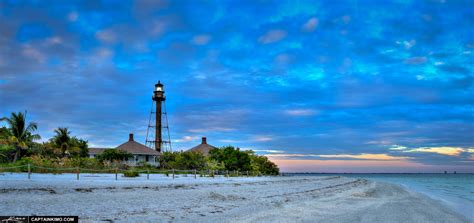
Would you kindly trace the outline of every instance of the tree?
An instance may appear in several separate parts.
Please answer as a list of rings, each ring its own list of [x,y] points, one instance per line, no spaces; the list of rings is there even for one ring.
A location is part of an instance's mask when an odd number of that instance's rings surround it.
[[[59,127],[53,131],[57,134],[50,140],[53,145],[60,150],[60,156],[81,157],[88,157],[88,143],[86,140],[80,139],[74,136],[71,136],[71,132],[68,128],[64,127]]]
[[[173,164],[172,163],[173,168],[185,170],[190,170],[195,169],[199,170],[203,169],[206,165],[206,158],[202,153],[190,151],[184,151],[186,152],[182,152],[178,153]]]
[[[190,151],[183,152],[164,152],[159,156],[160,167],[166,169],[171,169],[171,168],[183,170],[190,170],[195,169],[200,170],[206,168],[206,157],[201,153],[194,152]]]
[[[53,131],[57,134],[52,138],[52,142],[59,148],[61,148],[62,156],[64,156],[68,150],[70,146],[70,138],[71,140],[70,134],[71,132],[66,128],[59,127]]]
[[[97,158],[101,161],[121,161],[126,160],[133,157],[133,155],[132,154],[125,151],[120,150],[116,149],[106,149],[100,154],[99,154]]]
[[[165,169],[169,169],[173,168],[172,165],[175,160],[177,155],[178,155],[178,152],[173,152],[165,151],[164,153],[163,151],[159,157],[159,159],[160,167]]]
[[[206,162],[206,168],[209,170],[215,170],[219,171],[221,170],[225,170],[225,165],[223,163],[219,163],[218,161],[211,159],[207,159]]]
[[[262,156],[256,155],[252,153],[250,156],[251,156],[251,161],[252,171],[267,175],[278,175],[279,173],[279,169],[277,165],[269,160],[266,156]]]
[[[210,154],[210,158],[215,160],[219,163],[223,163],[225,167],[226,170],[233,170],[244,171],[251,170],[251,162],[250,155],[246,152],[240,151],[240,149],[239,148],[235,148],[232,146],[228,146],[224,147],[211,150],[209,154]]]
[[[70,156],[75,157],[87,157],[89,156],[88,143],[86,140],[80,139],[74,136],[75,137],[70,138],[68,145],[68,152]]]
[[[33,132],[37,130],[37,124],[33,122],[27,124],[26,119],[26,111],[25,114],[20,112],[16,113],[12,112],[10,117],[4,117],[0,119],[0,121],[6,121],[8,126],[8,130],[9,138],[8,143],[15,146],[15,152],[13,162],[15,162],[21,157],[23,152],[25,151],[29,144],[33,142],[33,140],[37,140],[41,138],[38,134],[33,134]]]
[[[6,145],[8,144],[8,140],[10,136],[9,130],[5,127],[1,127],[0,130],[0,145]]]
[[[78,139],[75,137],[73,137],[73,142],[74,146],[79,148],[79,157],[87,157],[89,156],[88,141],[82,139]]]
[[[0,144],[0,163],[8,162],[12,161],[11,160],[12,155],[15,153],[15,147],[11,145],[4,145]]]

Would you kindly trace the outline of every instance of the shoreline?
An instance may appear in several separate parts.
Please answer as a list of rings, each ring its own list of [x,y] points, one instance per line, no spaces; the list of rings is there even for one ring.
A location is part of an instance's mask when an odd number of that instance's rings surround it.
[[[474,191],[465,186],[474,184],[474,174],[461,173],[456,175],[434,174],[419,174],[411,175],[416,178],[407,178],[401,174],[390,175],[391,174],[380,174],[377,176],[372,176],[369,174],[364,177],[356,177],[365,179],[399,185],[406,190],[416,192],[426,196],[438,202],[440,202],[446,206],[469,219],[474,219],[474,215],[471,210],[474,210],[474,199],[472,199],[471,195]],[[448,179],[448,181],[438,181],[443,178]],[[402,180],[396,179],[401,175],[402,175]],[[457,181],[461,177],[463,182]],[[386,175],[390,177],[377,177]],[[460,195],[459,191],[464,191]],[[428,181],[429,185],[426,184]],[[457,177],[459,178],[452,178]]]
[[[265,177],[207,178],[179,177],[174,180],[159,176],[150,177],[150,181],[134,179],[109,180],[108,176],[96,175],[84,176],[82,180],[76,181],[73,174],[65,175],[42,175],[43,179],[26,180],[16,174],[0,175],[0,215],[78,215],[82,222],[98,222],[102,221],[127,222],[141,221],[146,222],[168,221],[179,222],[195,221],[200,222],[273,222],[277,221],[284,222],[416,222],[474,222],[450,209],[440,201],[398,185],[374,181],[336,176],[276,177]]]
[[[396,183],[392,182],[388,184],[394,184],[401,187],[405,190],[413,193],[417,193],[424,196],[429,199],[434,200],[432,201],[440,203],[443,205],[468,219],[474,219],[473,216],[471,209],[470,209],[474,204],[469,204],[469,207],[464,206],[462,205],[466,205],[465,201],[461,201],[457,199],[460,202],[464,202],[462,203],[456,203],[456,199],[452,197],[448,198],[445,196],[431,193],[425,190],[415,188],[401,183]]]

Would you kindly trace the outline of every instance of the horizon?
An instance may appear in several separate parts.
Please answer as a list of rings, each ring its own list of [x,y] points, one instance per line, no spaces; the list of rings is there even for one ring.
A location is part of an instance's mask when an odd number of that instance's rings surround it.
[[[52,137],[57,127],[68,127],[73,135],[89,141],[89,147],[115,147],[127,141],[129,133],[134,133],[136,141],[144,144],[150,111],[154,84],[160,80],[164,85],[173,151],[187,150],[200,143],[202,137],[207,137],[207,143],[217,147],[231,145],[245,150],[250,149],[278,164],[282,172],[299,172],[416,173],[420,172],[441,173],[474,173],[474,17],[470,1],[348,1],[128,1],[116,2],[104,0],[87,2],[0,1],[0,117],[9,116],[11,112],[28,111],[27,122],[38,122],[38,132],[45,141]]]

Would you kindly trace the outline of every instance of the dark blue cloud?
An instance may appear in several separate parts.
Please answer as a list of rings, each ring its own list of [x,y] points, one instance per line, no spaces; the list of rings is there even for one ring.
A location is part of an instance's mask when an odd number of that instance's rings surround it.
[[[172,138],[177,149],[185,149],[197,143],[202,135],[208,136],[210,143],[216,145],[232,144],[245,148],[282,151],[288,154],[386,154],[412,157],[419,163],[444,164],[469,163],[474,133],[474,65],[474,18],[470,1],[307,1],[142,1],[0,1],[0,115],[7,115],[12,111],[28,110],[31,118],[39,122],[42,138],[49,138],[57,126],[68,126],[76,134],[88,139],[94,146],[115,146],[126,140],[128,132],[134,132],[144,141],[153,85],[158,79],[165,83]],[[389,149],[395,144],[410,148],[433,147],[458,147],[466,150],[455,157],[441,154],[397,152]]]

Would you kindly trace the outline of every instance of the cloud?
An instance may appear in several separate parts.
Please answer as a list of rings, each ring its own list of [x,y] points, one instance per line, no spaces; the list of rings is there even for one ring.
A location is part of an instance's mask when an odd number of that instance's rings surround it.
[[[421,147],[419,148],[415,148],[411,149],[403,150],[403,152],[409,152],[407,153],[413,152],[430,153],[434,153],[442,155],[453,156],[459,156],[462,152],[466,151],[462,148],[456,147]]]
[[[220,142],[227,143],[240,143],[243,141],[241,140],[227,139],[223,139],[219,140]]]
[[[115,33],[111,30],[100,30],[95,33],[95,37],[99,40],[103,42],[110,43],[112,43],[116,41],[117,39],[117,37]]]
[[[351,19],[352,18],[348,15],[344,15],[342,18],[342,21],[346,24],[350,23]]]
[[[287,36],[287,32],[283,30],[270,30],[263,35],[258,38],[258,41],[263,44],[275,43],[283,39]]]
[[[398,151],[407,149],[407,147],[406,146],[394,145],[390,148],[388,149]]]
[[[251,140],[258,142],[265,142],[274,140],[274,138],[270,136],[256,136]]]
[[[441,173],[444,171],[454,172],[452,171],[471,173],[472,171],[472,165],[453,166],[445,165],[430,165],[417,163],[410,160],[396,160],[392,161],[388,160],[365,160],[362,162],[359,160],[314,160],[292,159],[284,159],[282,160],[271,158],[272,161],[276,163],[282,172],[305,172],[328,173],[421,173],[419,172],[428,173]]]
[[[405,49],[411,49],[414,45],[415,47],[416,41],[417,40],[412,40],[408,41],[403,41],[403,46],[404,44]]]
[[[265,148],[269,150],[284,150],[287,154],[339,155],[334,157],[300,157],[320,161],[337,158],[341,166],[350,160],[368,166],[369,161],[389,164],[388,160],[378,161],[363,159],[362,154],[382,154],[406,157],[420,165],[412,168],[429,168],[437,170],[437,165],[449,165],[453,169],[466,162],[471,154],[468,149],[473,147],[472,135],[473,123],[473,67],[468,63],[473,57],[474,42],[469,39],[472,23],[466,16],[472,14],[466,2],[445,2],[442,12],[432,7],[432,3],[407,1],[399,11],[397,4],[363,3],[355,1],[335,5],[328,1],[290,3],[285,1],[241,1],[238,7],[227,1],[211,1],[204,5],[197,1],[189,1],[185,4],[173,1],[137,1],[132,4],[120,2],[111,5],[106,2],[63,1],[38,8],[34,2],[24,1],[19,8],[9,3],[0,8],[0,117],[14,111],[28,111],[32,120],[39,123],[39,132],[45,140],[52,135],[52,128],[66,126],[95,145],[118,145],[125,141],[129,132],[135,132],[138,139],[145,139],[153,84],[160,80],[166,84],[170,131],[175,149],[192,147],[200,141],[185,141],[187,136],[207,136],[211,143],[232,144],[241,148]],[[444,146],[465,149],[452,151],[427,149]],[[419,16],[427,14],[432,18],[428,23]],[[72,93],[71,89],[80,89],[80,94]],[[392,161],[400,166],[406,162]],[[362,6],[365,13],[359,13]]]
[[[255,152],[260,153],[260,152],[263,153],[282,153],[285,151],[281,150],[273,150],[257,149],[249,149],[247,150],[251,150]]]
[[[404,160],[409,159],[409,157],[403,156],[394,156],[386,154],[375,154],[364,153],[360,154],[321,154],[323,155],[317,154],[271,154],[265,155],[272,158],[277,158],[281,159],[284,158],[288,159],[297,158],[305,158],[310,159],[325,158],[335,160],[355,159],[356,160],[393,160]]]
[[[199,139],[199,137],[195,136],[183,136],[182,138],[174,140],[174,142],[188,142],[193,141]]]
[[[347,154],[327,155],[319,155],[319,157],[326,158],[336,158],[334,159],[341,158],[350,158],[354,159],[373,160],[402,160],[409,159],[409,157],[401,156],[393,156],[385,154],[372,154],[362,153],[364,154],[351,155]]]
[[[76,22],[79,16],[77,12],[73,11],[74,12],[70,12],[67,17],[70,22]]]
[[[57,36],[52,36],[54,37],[47,38],[45,42],[45,44],[49,46],[54,45],[61,44],[63,43],[63,39],[61,37]]]
[[[196,45],[204,45],[208,44],[211,39],[211,36],[209,35],[197,35],[192,38],[192,43]]]
[[[22,55],[28,58],[35,60],[36,62],[41,63],[45,62],[46,58],[46,56],[37,49],[32,46],[29,45],[25,45],[21,51]]]
[[[310,18],[304,25],[303,23],[302,29],[303,31],[308,32],[313,32],[315,30],[319,23],[319,20],[315,17]]]
[[[208,132],[224,132],[235,131],[235,129],[234,128],[218,127],[211,127],[207,128],[198,128],[190,129],[187,131],[195,133]]]
[[[166,29],[167,25],[167,23],[163,21],[159,20],[160,21],[156,21],[152,24],[151,33],[152,35],[156,36],[164,33]]]
[[[406,59],[404,62],[404,63],[414,65],[423,64],[427,62],[428,61],[427,57],[413,57]]]
[[[474,153],[474,149],[472,148],[451,147],[451,146],[419,147],[409,147],[397,145],[394,145],[388,149],[390,150],[405,153],[432,153],[449,156],[459,156],[463,153]]]
[[[108,48],[104,47],[102,47],[100,48],[95,50],[95,53],[89,59],[88,57],[89,61],[90,62],[94,64],[98,64],[105,61],[107,59],[111,58],[114,54],[114,52]]]
[[[315,110],[311,109],[290,109],[285,111],[286,114],[292,116],[309,116],[319,113]]]

